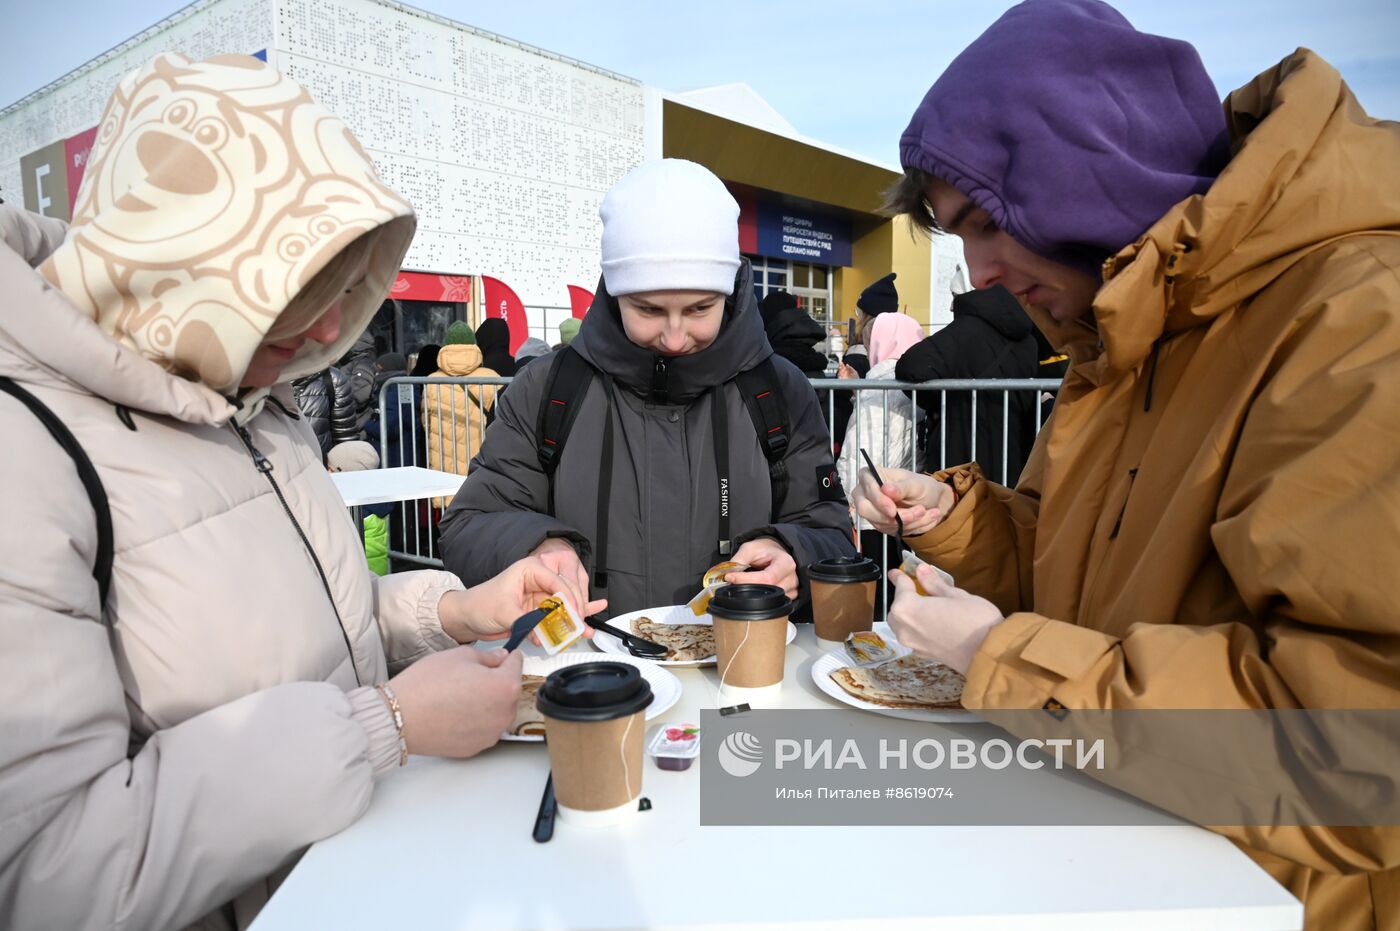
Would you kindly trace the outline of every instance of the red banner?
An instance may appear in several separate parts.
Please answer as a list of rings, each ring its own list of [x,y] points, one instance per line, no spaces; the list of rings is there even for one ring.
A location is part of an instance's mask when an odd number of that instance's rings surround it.
[[[485,316],[505,319],[510,333],[510,343],[509,350],[513,356],[522,343],[529,337],[528,322],[524,306],[520,299],[510,287],[500,280],[486,276],[482,276]]]
[[[471,299],[472,276],[445,275],[417,272],[401,271],[391,287],[389,297],[399,300],[469,303]]]
[[[752,254],[758,252],[758,198],[756,190],[747,186],[729,182],[724,182],[740,206],[739,229],[739,244],[741,253]]]
[[[569,293],[572,312],[572,317],[583,320],[594,299],[594,293],[580,286],[568,285],[567,288]]]
[[[67,176],[70,217],[78,195],[81,182],[96,136],[98,128],[96,126],[66,140],[64,144]]]

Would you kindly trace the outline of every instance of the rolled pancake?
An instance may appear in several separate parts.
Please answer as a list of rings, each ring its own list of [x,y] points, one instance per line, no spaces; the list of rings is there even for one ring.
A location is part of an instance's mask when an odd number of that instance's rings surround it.
[[[834,670],[830,676],[843,690],[855,697],[871,703],[894,708],[958,708],[965,681],[964,676],[946,665],[908,655],[900,659],[871,668],[851,666]]]
[[[705,660],[715,656],[714,628],[710,625],[690,624],[671,625],[658,623],[647,617],[638,617],[632,621],[632,630],[636,635],[665,647],[668,651],[665,661],[694,661]]]
[[[539,689],[545,680],[543,676],[524,674],[522,678],[522,689],[518,700],[516,716],[509,729],[510,734],[518,736],[543,736],[545,732],[543,716],[536,707],[536,697]]]

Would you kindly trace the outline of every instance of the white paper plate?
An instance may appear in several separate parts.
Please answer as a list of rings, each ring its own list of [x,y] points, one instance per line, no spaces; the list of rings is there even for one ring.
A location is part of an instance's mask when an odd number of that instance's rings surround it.
[[[655,663],[640,660],[630,656],[600,656],[597,652],[569,651],[553,656],[525,656],[522,674],[545,676],[560,668],[594,662],[621,662],[637,667],[645,680],[651,685],[654,701],[645,709],[645,719],[649,721],[665,712],[677,702],[682,692],[682,684],[676,676],[667,670],[658,668]],[[543,737],[531,735],[514,735],[506,733],[501,736],[502,741],[543,742]]]
[[[636,611],[611,619],[609,623],[624,630],[636,633],[633,620],[645,616],[658,623],[675,625],[686,624],[712,625],[713,620],[709,614],[696,617],[686,605],[674,605]],[[597,631],[592,641],[595,648],[611,656],[635,659],[620,639],[602,631]],[[645,659],[645,663],[662,666],[691,667],[711,666],[717,664],[717,657],[713,655],[705,659],[690,661],[655,660]],[[787,626],[786,643],[791,644],[797,633],[795,625],[789,620]]]
[[[974,723],[982,720],[977,714],[965,709],[902,709],[892,708],[859,699],[842,689],[831,677],[832,672],[852,665],[843,650],[835,650],[823,656],[813,663],[811,671],[813,681],[822,692],[841,703],[860,709],[902,719],[938,723]],[[880,629],[883,625],[877,624],[875,629],[890,639],[888,628]]]

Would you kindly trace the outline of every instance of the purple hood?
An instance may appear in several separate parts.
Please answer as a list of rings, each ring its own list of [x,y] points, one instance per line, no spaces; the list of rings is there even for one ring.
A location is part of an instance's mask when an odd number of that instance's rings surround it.
[[[1138,32],[1114,8],[1096,0],[1028,0],[1010,9],[956,58],[929,90],[901,139],[901,162],[950,183],[981,207],[1021,245],[1048,259],[1099,275],[1104,260],[1132,242],[1180,200],[1205,192],[1231,157],[1222,105],[1195,49],[1185,42]]]

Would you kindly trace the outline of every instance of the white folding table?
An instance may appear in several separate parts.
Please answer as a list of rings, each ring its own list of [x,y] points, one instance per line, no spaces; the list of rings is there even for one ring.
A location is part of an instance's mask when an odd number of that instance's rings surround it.
[[[397,467],[359,471],[330,473],[347,507],[414,500],[453,495],[459,491],[465,476],[421,467]]]
[[[686,772],[666,772],[647,760],[642,792],[655,806],[620,828],[585,829],[559,823],[552,842],[537,845],[530,834],[548,769],[546,748],[541,744],[503,743],[468,761],[417,758],[379,782],[366,815],[346,830],[313,846],[262,912],[253,930],[413,928],[428,931],[480,929],[715,928],[985,929],[990,928],[1087,929],[1300,929],[1303,906],[1225,838],[1188,824],[1142,827],[701,827],[699,821],[700,760]],[[805,624],[788,650],[783,703],[790,708],[839,707],[811,683],[810,667],[823,653]],[[685,690],[664,721],[698,721],[700,709],[716,707],[717,681],[714,669],[675,668]]]

